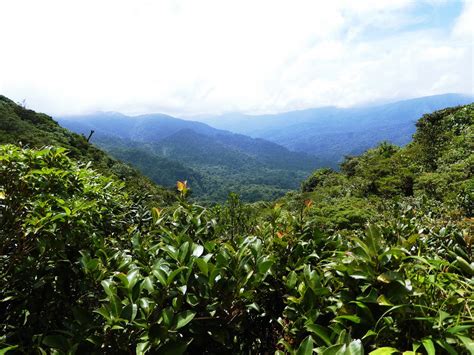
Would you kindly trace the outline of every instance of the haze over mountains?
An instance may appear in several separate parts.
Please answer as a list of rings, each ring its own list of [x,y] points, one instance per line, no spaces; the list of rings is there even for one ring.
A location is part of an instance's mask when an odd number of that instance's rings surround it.
[[[300,181],[321,164],[318,158],[301,152],[293,152],[275,143],[264,140],[213,128],[203,123],[183,120],[162,114],[131,117],[115,113],[101,113],[92,115],[71,117],[59,119],[60,125],[87,136],[94,129],[92,141],[106,150],[117,158],[133,164],[160,185],[171,186],[178,180],[189,180],[194,191],[202,200],[224,200],[231,191],[239,193],[246,200],[252,200],[273,198],[299,186]]]
[[[300,181],[316,168],[321,167],[337,168],[345,156],[358,154],[385,140],[397,145],[407,145],[415,131],[415,121],[423,115],[442,108],[466,104],[474,101],[473,97],[459,94],[445,94],[414,99],[374,106],[349,108],[326,107],[268,115],[257,115],[231,114],[219,116],[196,118],[207,123],[181,119],[162,114],[150,114],[131,117],[119,113],[109,112],[78,116],[61,117],[57,120],[62,126],[87,136],[93,130],[92,142],[105,149],[114,156],[135,166],[157,183],[166,186],[171,186],[178,180],[189,180],[196,195],[205,200],[224,200],[230,191],[238,192],[244,200],[258,200],[275,197],[299,186]]]
[[[418,98],[379,105],[349,108],[325,107],[267,115],[258,115],[230,114],[219,116],[198,117],[199,119],[215,127],[266,139],[279,144],[291,150],[303,152],[317,156],[327,166],[336,167],[345,155],[356,155],[385,140],[397,145],[405,145],[410,141],[415,129],[415,122],[424,114],[448,107],[466,104],[474,101],[474,97],[460,94],[445,94]]]

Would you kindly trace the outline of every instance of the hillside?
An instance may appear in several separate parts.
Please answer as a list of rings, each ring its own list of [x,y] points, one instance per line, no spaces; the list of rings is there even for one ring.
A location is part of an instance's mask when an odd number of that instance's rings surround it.
[[[99,113],[94,114],[59,117],[57,119],[60,124],[73,131],[80,133],[89,134],[91,129],[95,130],[97,135],[115,136],[121,138],[139,142],[155,142],[167,137],[183,129],[191,129],[197,133],[212,136],[224,131],[218,130],[200,122],[182,120],[174,117],[162,114],[153,114],[130,117],[119,113],[111,112]]]
[[[107,151],[114,156],[132,164],[157,183],[166,186],[173,186],[175,180],[189,180],[193,192],[193,196],[201,201],[224,201],[230,192],[236,192],[246,201],[270,200],[282,196],[285,192],[298,187],[299,183],[315,168],[321,166],[321,162],[315,157],[302,153],[292,152],[285,148],[269,141],[215,129],[202,123],[183,120],[163,115],[148,115],[133,117],[110,113],[62,118],[58,121],[66,127],[87,136],[94,129],[91,141]]]
[[[64,149],[51,147],[39,150],[10,145],[0,145],[0,315],[0,348],[1,352],[77,354],[91,353],[184,354],[260,353],[293,354],[367,354],[426,353],[468,354],[474,351],[472,339],[474,298],[473,222],[474,210],[474,104],[435,112],[419,118],[413,142],[402,148],[386,143],[344,161],[339,172],[328,169],[316,170],[300,187],[274,203],[243,204],[234,194],[223,204],[208,208],[189,202],[187,184],[178,184],[179,196],[174,204],[150,209],[131,193],[127,193],[116,179],[107,177],[67,155]],[[16,108],[20,114],[8,113],[17,128],[2,131],[6,141],[30,137],[18,124],[41,133],[44,123],[67,135],[47,118]],[[15,109],[16,105],[3,99],[2,110]]]
[[[455,94],[445,94],[395,102],[376,106],[348,108],[348,109],[329,107],[288,112],[274,115],[260,115],[254,116],[237,114],[214,117],[197,117],[202,121],[223,129],[263,138],[279,144],[293,151],[300,151],[317,156],[327,167],[337,167],[345,155],[357,155],[383,141],[388,141],[394,144],[402,146],[408,143],[415,132],[415,122],[422,115],[447,107],[470,103],[474,101],[473,97]]]
[[[108,136],[103,136],[99,138],[97,137],[91,141],[115,158],[131,165],[141,172],[146,172],[146,176],[159,185],[174,188],[177,180],[187,180],[193,186],[193,190],[199,189],[201,182],[202,176],[190,167],[171,159],[155,154],[149,145],[116,137]]]
[[[92,166],[105,175],[113,175],[125,182],[128,190],[135,193],[140,193],[144,195],[150,195],[154,201],[173,199],[172,194],[167,190],[158,186],[146,178],[133,168],[114,159],[104,152],[87,142],[84,136],[73,133],[61,127],[49,116],[24,108],[5,97],[0,95],[0,144],[15,144],[33,148],[41,148],[47,146],[54,146],[66,148],[70,157],[74,159],[85,163],[92,162]]]

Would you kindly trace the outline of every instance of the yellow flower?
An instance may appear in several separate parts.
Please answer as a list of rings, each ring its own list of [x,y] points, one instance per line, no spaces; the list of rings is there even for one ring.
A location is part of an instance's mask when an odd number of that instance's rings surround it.
[[[188,190],[187,181],[177,181],[177,189],[181,194],[182,197],[185,197],[187,194]]]
[[[152,213],[158,217],[161,215],[162,210],[158,208],[155,207],[152,209]]]
[[[187,190],[187,181],[181,182],[183,181],[177,181],[177,190],[181,192],[183,192]]]

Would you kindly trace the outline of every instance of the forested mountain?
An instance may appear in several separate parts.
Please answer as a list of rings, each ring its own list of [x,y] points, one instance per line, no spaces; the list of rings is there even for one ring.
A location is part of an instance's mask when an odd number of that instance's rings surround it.
[[[350,108],[346,109],[333,107],[329,107],[295,111],[272,115],[259,115],[255,116],[236,114],[232,114],[215,117],[199,117],[197,118],[216,127],[228,130],[266,139],[282,145],[291,150],[305,152],[317,156],[325,166],[336,167],[342,160],[345,155],[357,155],[385,140],[397,145],[405,145],[410,141],[415,129],[415,122],[422,115],[442,108],[470,103],[474,101],[473,97],[456,94],[445,94],[402,101],[375,106]]]
[[[107,176],[114,175],[124,181],[128,190],[138,194],[151,195],[154,201],[173,198],[171,193],[166,189],[158,186],[131,167],[118,161],[91,144],[82,136],[65,129],[50,117],[45,114],[35,112],[19,105],[4,96],[0,95],[0,144],[14,144],[32,148],[41,148],[47,146],[55,146],[67,149],[71,158],[86,163],[91,162],[93,167]]]
[[[315,170],[299,189],[274,202],[243,203],[234,194],[224,203],[207,208],[189,201],[187,183],[177,183],[178,199],[153,208],[141,198],[141,189],[129,189],[112,170],[118,163],[80,137],[61,128],[48,117],[24,109],[1,96],[0,101],[1,143],[0,154],[0,353],[104,354],[155,354],[347,354],[466,354],[474,352],[472,337],[474,300],[473,220],[474,216],[474,105],[444,109],[419,118],[413,141],[403,148],[385,142],[342,163],[340,172],[329,169]],[[182,130],[175,132],[188,142],[201,133]],[[57,147],[29,148],[47,143],[66,147],[69,151]],[[85,164],[89,159],[102,170]],[[31,145],[21,147],[20,140]]]
[[[261,139],[255,139],[241,134],[237,134],[222,130],[216,129],[200,122],[184,120],[164,115],[146,115],[130,117],[115,113],[107,113],[84,116],[73,116],[58,118],[58,122],[68,129],[87,135],[94,129],[96,135],[109,137],[114,136],[136,142],[153,144],[166,139],[169,144],[174,138],[181,139],[183,135],[193,134],[192,140],[202,140],[204,144],[215,144],[220,145],[220,149],[231,150],[237,153],[242,153],[256,159],[262,163],[271,165],[277,168],[293,168],[307,171],[313,169],[318,163],[317,158],[303,154],[291,152],[277,144]],[[210,158],[215,158],[213,153]]]
[[[299,186],[299,182],[314,169],[323,165],[318,158],[304,153],[292,152],[277,144],[261,139],[216,129],[202,123],[183,120],[163,115],[148,115],[133,117],[112,113],[96,114],[95,115],[60,118],[59,122],[64,126],[84,135],[88,135],[94,130],[91,141],[106,150],[114,156],[135,166],[160,185],[172,186],[176,180],[190,180],[194,196],[202,201],[224,201],[230,192],[237,192],[246,201],[255,201],[275,198]]]
[[[97,135],[115,136],[133,141],[142,142],[155,142],[167,137],[183,129],[190,129],[198,133],[211,136],[226,132],[211,127],[206,124],[200,122],[183,120],[162,114],[153,114],[130,117],[119,113],[111,112],[100,112],[95,114],[60,117],[56,118],[63,126],[76,132],[85,134],[89,134],[91,129],[95,130]]]

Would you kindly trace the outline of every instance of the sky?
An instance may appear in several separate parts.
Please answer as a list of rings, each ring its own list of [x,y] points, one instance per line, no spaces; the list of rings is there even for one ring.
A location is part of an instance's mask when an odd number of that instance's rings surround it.
[[[79,114],[100,111],[114,111],[130,114],[161,112],[181,117],[232,112],[255,113],[271,113],[331,105],[343,107],[446,93],[474,94],[473,80],[474,0],[307,0],[198,0],[0,0],[0,93],[33,109],[53,115]]]

